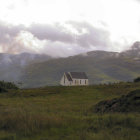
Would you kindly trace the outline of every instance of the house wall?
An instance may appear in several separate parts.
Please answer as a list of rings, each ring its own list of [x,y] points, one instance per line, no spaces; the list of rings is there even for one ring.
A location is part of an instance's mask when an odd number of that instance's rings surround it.
[[[84,85],[88,85],[89,83],[88,79],[73,79],[72,85],[75,86],[79,86],[82,85],[80,86]],[[85,81],[86,81],[86,82],[85,83]]]
[[[67,79],[67,78],[65,74],[64,74],[62,78],[61,77],[60,85],[67,86],[69,86],[73,83],[71,82]],[[65,78],[65,83],[64,80],[64,76]]]
[[[89,85],[89,83],[88,79],[74,79],[73,77],[73,81],[69,81],[66,76],[65,74],[64,74],[61,79],[60,84],[60,85],[65,86],[80,86]],[[65,84],[64,81],[64,76],[65,78]],[[85,81],[86,81],[86,82],[85,83]]]

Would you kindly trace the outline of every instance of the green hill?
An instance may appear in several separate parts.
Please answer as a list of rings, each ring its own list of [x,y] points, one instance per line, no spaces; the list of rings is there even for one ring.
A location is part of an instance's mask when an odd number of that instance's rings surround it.
[[[39,87],[47,85],[59,85],[59,82],[64,72],[69,71],[81,71],[86,72],[86,73],[89,78],[89,80],[90,84],[109,83],[117,82],[122,81],[131,81],[135,78],[139,76],[140,76],[140,43],[138,42],[137,42],[133,44],[133,46],[128,50],[120,53],[116,52],[97,51],[93,51],[83,54],[72,56],[65,58],[53,58],[49,56],[41,54],[33,54],[25,53],[16,55],[4,54],[0,54],[0,80],[11,81],[17,83],[22,83],[21,87],[25,88],[30,87]]]
[[[22,79],[25,87],[37,87],[47,85],[58,85],[62,75],[65,71],[82,71],[86,72],[86,73],[89,78],[90,84],[105,83],[115,82],[122,81],[132,81],[136,76],[137,78],[140,74],[140,61],[135,59],[135,57],[131,57],[126,55],[113,52],[97,51],[92,51],[94,52],[90,52],[85,55],[81,54],[82,55],[73,56],[66,58],[62,58],[50,60],[45,62],[32,64],[28,66],[24,69],[24,72],[21,79]]]
[[[0,53],[0,80],[15,82],[17,83],[21,81],[21,77],[23,70],[26,66],[27,65],[31,64],[31,63],[47,61],[47,60],[51,59],[51,57],[47,55],[41,54],[22,53],[20,54],[14,54]]]

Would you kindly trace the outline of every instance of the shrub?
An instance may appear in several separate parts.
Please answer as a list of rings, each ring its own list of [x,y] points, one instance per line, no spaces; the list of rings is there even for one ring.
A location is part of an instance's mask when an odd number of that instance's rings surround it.
[[[126,95],[123,95],[119,98],[115,98],[111,100],[107,100],[101,101],[97,104],[95,106],[94,111],[97,112],[102,112],[100,113],[109,112],[140,112],[140,89],[139,89],[132,91]]]
[[[136,82],[140,82],[140,77],[138,77],[134,79],[135,84]]]
[[[18,88],[14,83],[10,82],[0,81],[0,88],[3,89],[18,89]]]
[[[0,88],[0,94],[2,92],[6,92],[7,90],[1,87]]]

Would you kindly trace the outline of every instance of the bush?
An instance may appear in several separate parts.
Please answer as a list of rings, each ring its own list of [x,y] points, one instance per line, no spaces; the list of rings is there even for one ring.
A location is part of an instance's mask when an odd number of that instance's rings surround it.
[[[3,89],[18,89],[18,88],[14,83],[10,82],[0,81],[0,88]]]
[[[134,79],[135,84],[136,82],[140,82],[140,77],[138,77]]]
[[[103,113],[106,112],[140,112],[140,89],[139,89],[132,91],[126,95],[123,95],[119,98],[115,98],[111,100],[106,100],[102,101],[95,105],[94,111],[97,112]]]
[[[1,87],[0,88],[0,93],[3,92],[7,92],[7,90]]]

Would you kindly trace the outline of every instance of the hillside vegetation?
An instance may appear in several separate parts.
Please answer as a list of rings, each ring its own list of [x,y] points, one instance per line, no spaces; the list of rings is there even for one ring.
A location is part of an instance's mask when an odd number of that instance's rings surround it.
[[[93,51],[65,58],[53,58],[49,56],[42,54],[34,54],[24,53],[15,55],[7,54],[0,54],[0,80],[10,81],[16,83],[23,83],[22,86],[24,88],[28,88],[39,87],[43,86],[48,85],[54,86],[59,85],[60,80],[64,72],[72,71],[79,72],[86,72],[90,82],[90,84],[109,83],[117,82],[122,81],[131,81],[135,78],[139,76],[140,76],[140,42],[135,42],[129,50],[118,53],[118,52],[97,51]]]
[[[0,80],[15,82],[19,82],[21,81],[21,77],[24,69],[26,66],[27,65],[39,62],[47,61],[47,60],[51,59],[51,57],[47,55],[41,54],[22,53],[20,54],[14,54],[0,53]]]
[[[87,75],[89,79],[90,84],[108,83],[111,82],[111,83],[121,81],[132,81],[132,80],[140,75],[140,43],[134,43],[134,44],[130,50],[119,53],[117,52],[96,51],[89,52],[85,54],[75,55],[77,56],[71,56],[66,58],[62,58],[54,59],[39,63],[36,63],[26,66],[23,73],[22,78],[21,78],[24,84],[23,86],[26,87],[34,87],[48,85],[59,85],[60,80],[64,72],[73,71],[77,71],[86,72]]]
[[[114,98],[120,98],[122,95],[125,96],[129,93],[135,90],[140,90],[140,83],[117,83],[119,84],[103,85],[92,86],[82,87],[63,87],[59,86],[55,87],[47,87],[35,89],[13,90],[8,91],[8,93],[1,93],[0,96],[0,140],[119,140],[138,140],[140,137],[140,115],[138,112],[118,113],[97,113],[93,112],[93,107],[101,101],[106,100],[110,100]]]

